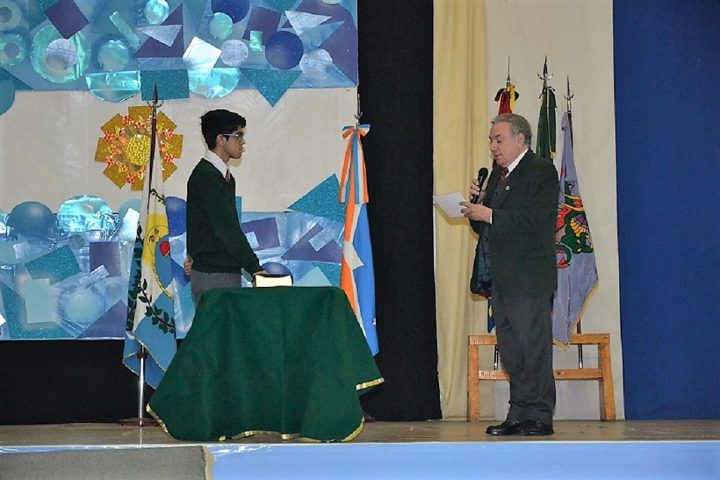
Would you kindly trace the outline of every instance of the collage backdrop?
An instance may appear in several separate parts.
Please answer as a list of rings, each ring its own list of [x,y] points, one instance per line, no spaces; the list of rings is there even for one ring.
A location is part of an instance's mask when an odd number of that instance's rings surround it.
[[[215,107],[240,112],[248,121],[244,159],[230,164],[238,183],[237,203],[245,232],[263,264],[273,271],[292,273],[296,285],[340,285],[345,206],[338,198],[347,139],[343,138],[344,127],[354,124],[357,107],[357,0],[154,0],[124,1],[48,0],[0,0],[0,131],[0,340],[123,338],[130,264],[150,141],[147,101],[156,85],[160,99],[158,131],[168,214],[177,336],[183,338],[195,314],[188,281],[180,267],[185,256],[185,182],[205,149],[198,122],[201,114]],[[364,314],[372,325],[374,311]]]

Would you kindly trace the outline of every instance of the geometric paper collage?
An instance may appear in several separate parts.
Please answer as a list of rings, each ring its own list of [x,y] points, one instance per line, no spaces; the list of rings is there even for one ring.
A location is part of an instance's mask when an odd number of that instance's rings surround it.
[[[125,332],[129,272],[139,213],[139,201],[135,199],[127,202],[113,213],[102,199],[84,194],[68,200],[54,212],[48,207],[37,202],[25,202],[16,206],[8,213],[0,211],[0,315],[6,322],[0,326],[0,340],[122,338]],[[339,179],[332,175],[305,194],[284,212],[244,212],[240,215],[241,225],[262,266],[271,273],[290,273],[295,286],[339,286],[344,223],[342,213],[345,207],[338,202]],[[178,297],[175,315],[178,338],[183,338],[191,326],[194,310],[190,283],[181,266],[186,254],[185,199],[168,196],[166,201],[173,280]]]
[[[257,89],[272,106],[280,100],[288,88],[332,88],[357,86],[357,0],[69,0],[0,0],[0,115],[11,108],[17,90],[87,90],[102,101],[119,102],[140,94],[146,99],[154,86],[143,84],[149,72],[155,72],[161,99],[188,98],[190,94],[218,99],[237,89]]]

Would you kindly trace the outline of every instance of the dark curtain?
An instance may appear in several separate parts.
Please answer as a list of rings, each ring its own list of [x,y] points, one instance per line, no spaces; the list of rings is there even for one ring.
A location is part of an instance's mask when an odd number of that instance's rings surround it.
[[[433,251],[433,160],[432,156],[433,40],[433,1],[391,2],[359,0],[359,50],[360,94],[363,113],[362,122],[372,124],[364,143],[370,201],[368,208],[375,266],[377,322],[380,351],[376,358],[386,383],[368,395],[364,401],[365,411],[379,420],[422,420],[440,417],[437,359]]]

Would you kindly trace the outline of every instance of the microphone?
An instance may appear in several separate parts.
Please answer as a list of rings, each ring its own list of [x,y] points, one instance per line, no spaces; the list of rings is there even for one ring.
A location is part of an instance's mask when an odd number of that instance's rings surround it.
[[[479,169],[477,178],[478,182],[478,187],[481,191],[483,184],[488,176],[488,169],[484,167]],[[480,202],[480,198],[479,195],[473,195],[471,198],[471,203],[476,204]]]

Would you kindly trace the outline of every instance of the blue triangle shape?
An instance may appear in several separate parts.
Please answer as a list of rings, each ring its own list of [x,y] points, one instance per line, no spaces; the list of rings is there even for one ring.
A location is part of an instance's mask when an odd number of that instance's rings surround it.
[[[2,68],[0,68],[0,81],[7,80],[12,80],[16,91],[21,90],[32,90],[32,88],[9,72]]]
[[[345,210],[345,206],[338,201],[339,181],[335,175],[331,175],[298,200],[288,207],[291,210],[307,213],[316,216],[324,217],[344,224]]]
[[[240,71],[264,97],[273,107],[285,93],[288,89],[302,73],[300,70],[289,70],[285,71],[242,68]]]
[[[127,317],[127,307],[122,301],[118,301],[115,305],[92,324],[78,337],[81,338],[123,338],[125,329]]]
[[[131,4],[125,0],[109,0],[94,14],[89,17],[90,23],[90,30],[94,33],[104,35],[118,35],[118,28],[110,21],[110,16],[117,11],[122,19],[133,29],[136,25],[136,17]]]
[[[341,269],[340,264],[334,263],[328,263],[314,262],[313,265],[321,270],[328,280],[333,286],[339,287],[340,283],[340,277]]]

